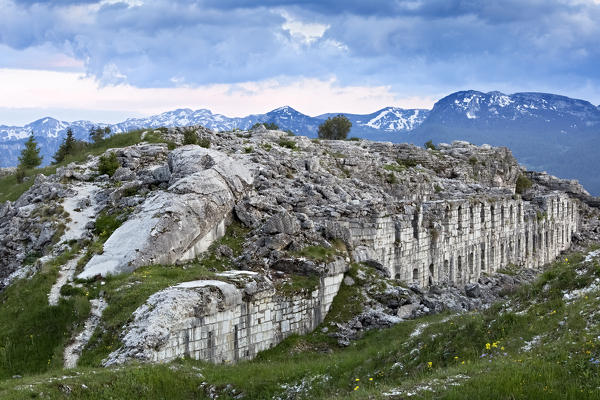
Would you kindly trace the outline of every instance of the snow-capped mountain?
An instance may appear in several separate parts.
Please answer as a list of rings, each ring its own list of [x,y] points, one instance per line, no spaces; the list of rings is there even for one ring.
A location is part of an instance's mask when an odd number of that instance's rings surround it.
[[[440,100],[435,104],[428,117],[420,126],[413,131],[409,139],[415,143],[421,144],[428,140],[436,142],[450,142],[457,139],[469,141],[476,144],[488,143],[492,145],[509,147],[520,162],[533,169],[545,170],[560,177],[578,179],[589,191],[600,195],[600,176],[597,172],[599,163],[598,152],[600,148],[600,109],[586,101],[553,94],[539,93],[516,93],[509,96],[499,92],[460,91],[452,94]]]
[[[600,146],[600,107],[585,101],[547,93],[517,93],[509,95],[498,92],[486,93],[471,90],[454,93],[438,101],[431,110],[387,107],[370,114],[329,113],[313,117],[301,113],[288,106],[278,108],[269,112],[241,117],[229,117],[206,110],[179,109],[144,118],[134,118],[115,124],[108,125],[115,134],[141,128],[150,128],[201,125],[216,131],[239,129],[247,129],[257,122],[274,122],[282,129],[310,137],[316,137],[319,125],[328,117],[343,114],[349,118],[353,125],[349,136],[396,142],[411,142],[421,146],[425,141],[448,142],[455,140],[467,140],[477,144],[487,144],[509,146],[519,161],[529,167],[549,172],[565,178],[578,178],[590,192],[600,194],[600,174],[597,174],[598,162],[597,150]],[[90,127],[107,125],[84,121],[66,122],[47,117],[22,127],[0,126],[0,167],[16,165],[21,148],[28,135],[33,132],[41,146],[45,165],[50,162],[65,134],[67,128],[71,127],[77,139],[88,140]]]
[[[421,124],[427,117],[430,111],[425,109],[404,109],[396,107],[387,107],[371,114],[363,115],[342,113],[353,123],[353,131],[367,131],[372,130],[388,132],[408,132],[413,130]],[[326,119],[326,118],[337,115],[336,113],[329,113],[318,116],[318,118]]]
[[[8,126],[0,126],[0,167],[13,166],[17,164],[17,159],[23,144],[29,135],[33,133],[41,147],[44,158],[44,164],[48,164],[64,137],[68,128],[72,128],[75,138],[88,141],[90,129],[95,126],[110,127],[113,133],[120,133],[142,128],[175,127],[180,126],[201,125],[215,131],[239,129],[248,129],[257,122],[272,122],[278,125],[280,129],[311,137],[317,137],[318,127],[327,116],[312,117],[301,113],[289,106],[284,106],[263,114],[256,114],[243,117],[229,117],[219,114],[213,114],[210,110],[204,109],[195,110],[187,109],[179,109],[144,118],[132,118],[116,124],[98,124],[88,121],[65,122],[49,117],[43,118],[22,127]],[[389,107],[372,114],[364,115],[348,114],[354,125],[351,135],[362,137],[370,137],[379,132],[386,132],[384,139],[393,140],[388,133],[409,131],[422,122],[428,110],[406,110]]]
[[[428,125],[443,125],[455,127],[476,128],[488,127],[518,129],[525,127],[529,129],[547,129],[564,133],[600,126],[600,113],[597,107],[586,101],[553,94],[539,93],[516,93],[509,96],[499,92],[484,93],[476,91],[460,91],[452,94],[438,101],[433,108],[424,127]]]

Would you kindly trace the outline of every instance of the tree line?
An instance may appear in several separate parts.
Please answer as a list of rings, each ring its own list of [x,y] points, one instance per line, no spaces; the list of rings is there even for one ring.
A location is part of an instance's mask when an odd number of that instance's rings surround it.
[[[40,154],[40,149],[32,131],[29,137],[25,144],[18,159],[19,163],[17,167],[16,176],[18,183],[22,183],[26,175],[27,171],[37,168],[42,164],[43,158]],[[68,128],[65,137],[53,157],[52,164],[56,165],[64,161],[69,156],[75,156],[84,152],[91,143],[76,139],[71,128]],[[93,144],[101,143],[104,139],[110,135],[111,129],[108,127],[92,127],[89,131],[89,136]]]

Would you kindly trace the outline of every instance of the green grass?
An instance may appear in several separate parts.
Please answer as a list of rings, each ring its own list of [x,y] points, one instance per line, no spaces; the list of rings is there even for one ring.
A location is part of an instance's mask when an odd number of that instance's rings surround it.
[[[286,398],[303,399],[359,399],[406,398],[409,391],[418,399],[598,399],[600,382],[599,366],[593,362],[600,357],[600,321],[598,292],[591,292],[571,301],[565,301],[562,291],[582,288],[600,276],[599,262],[582,266],[582,255],[570,254],[552,265],[535,283],[523,287],[507,301],[485,310],[460,315],[440,314],[401,323],[389,329],[367,332],[364,337],[345,348],[340,348],[321,328],[345,319],[351,314],[347,308],[362,305],[356,288],[373,279],[361,266],[353,265],[349,273],[357,284],[350,286],[342,285],[324,324],[311,334],[303,336],[291,336],[275,347],[259,354],[256,359],[233,365],[215,365],[193,360],[184,360],[165,365],[133,365],[117,369],[101,369],[79,368],[64,379],[62,371],[52,371],[45,374],[0,382],[0,399],[32,398],[43,392],[46,398],[64,398],[65,385],[69,387],[73,398],[90,399],[118,398],[123,399],[153,398],[188,399],[214,398],[213,393],[221,399],[231,399],[243,392],[243,399],[270,399],[278,396],[285,399],[285,386],[305,387]],[[153,271],[140,271],[137,280],[152,279]],[[395,397],[384,397],[383,392],[400,393]],[[534,343],[527,352],[522,348],[529,342]]]
[[[79,365],[86,366],[99,366],[102,360],[120,345],[119,334],[123,325],[128,321],[132,313],[153,294],[172,285],[182,282],[203,279],[221,279],[215,276],[215,272],[222,271],[233,268],[232,259],[216,255],[215,249],[221,245],[227,245],[234,251],[234,257],[240,254],[248,230],[237,222],[233,222],[227,229],[225,236],[211,245],[205,256],[201,259],[183,266],[149,266],[137,269],[133,273],[110,276],[105,279],[105,286],[96,281],[88,282],[87,285],[92,298],[97,296],[100,290],[104,291],[104,297],[108,304],[102,318],[102,325],[95,332],[79,361]]]
[[[0,294],[0,379],[8,378],[14,375],[21,375],[39,373],[62,367],[62,354],[65,343],[82,324],[90,310],[89,302],[85,295],[76,295],[66,300],[62,298],[57,306],[48,306],[48,294],[58,275],[58,268],[80,250],[75,246],[48,264],[30,280],[25,279],[15,282]]]
[[[31,178],[22,183],[18,183],[14,174],[0,178],[0,203],[8,200],[15,201],[26,191],[32,186],[36,175],[41,174],[50,175],[55,173],[58,167],[67,165],[72,162],[84,162],[89,155],[99,155],[111,148],[121,148],[137,144],[142,142],[141,137],[143,130],[130,131],[131,132],[114,135],[97,143],[90,143],[83,152],[75,155],[67,155],[63,161],[59,164],[31,170],[27,170],[25,176]],[[174,148],[174,144],[170,143],[157,134],[150,133],[145,136],[144,141],[152,143],[167,143],[170,148]]]

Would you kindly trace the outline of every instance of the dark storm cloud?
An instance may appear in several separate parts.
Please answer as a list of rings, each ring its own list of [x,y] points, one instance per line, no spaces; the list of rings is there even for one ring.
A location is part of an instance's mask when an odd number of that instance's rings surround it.
[[[417,87],[462,87],[480,82],[505,82],[528,87],[540,83],[600,86],[600,44],[600,6],[592,1],[526,0],[487,1],[463,0],[402,1],[295,1],[287,0],[243,1],[239,0],[90,2],[86,1],[0,1],[0,43],[13,49],[25,49],[51,46],[84,62],[88,73],[107,84],[125,82],[142,87],[242,82],[279,77],[337,77],[342,84],[386,84],[398,89]],[[328,27],[322,32],[311,30],[310,23]]]

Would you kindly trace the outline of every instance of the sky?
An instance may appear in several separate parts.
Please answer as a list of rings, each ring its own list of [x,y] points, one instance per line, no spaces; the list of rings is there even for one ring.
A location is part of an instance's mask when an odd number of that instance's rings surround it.
[[[452,92],[469,89],[510,93],[525,91],[551,92],[600,104],[600,0],[260,0],[78,0],[32,1],[0,0],[0,125],[21,125],[48,115],[68,121],[88,119],[98,122],[118,122],[129,117],[146,116],[178,108],[207,109],[230,116],[242,116],[288,105],[310,116],[328,112],[369,113],[384,107],[431,108],[436,101]]]

